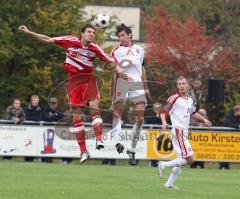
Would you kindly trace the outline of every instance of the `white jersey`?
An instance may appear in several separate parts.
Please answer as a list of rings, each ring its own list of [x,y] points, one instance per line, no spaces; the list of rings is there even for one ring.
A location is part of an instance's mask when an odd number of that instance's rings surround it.
[[[196,109],[192,98],[188,96],[184,97],[183,98],[180,94],[177,94],[170,96],[166,104],[163,108],[161,112],[164,113],[169,113],[173,128],[179,129],[178,128],[187,130],[189,127],[190,122],[190,118],[191,114],[195,112],[195,108]]]
[[[114,59],[116,64],[118,64],[123,71],[123,73],[124,73],[132,77],[136,81],[142,81],[142,68],[144,57],[144,49],[141,47],[135,44],[131,45],[130,47],[120,46],[112,50],[112,56]]]

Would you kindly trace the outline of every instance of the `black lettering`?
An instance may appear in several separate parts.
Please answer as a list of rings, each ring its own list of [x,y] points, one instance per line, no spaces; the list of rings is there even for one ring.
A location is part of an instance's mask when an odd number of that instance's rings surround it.
[[[165,136],[161,135],[158,140],[157,145],[157,150],[160,151],[161,151],[163,141],[163,137]]]
[[[163,148],[163,149],[166,153],[168,151],[172,151],[173,149],[173,147],[172,142],[170,138],[168,138],[164,141]]]
[[[219,134],[212,134],[212,141],[219,142],[217,139],[218,135]]]

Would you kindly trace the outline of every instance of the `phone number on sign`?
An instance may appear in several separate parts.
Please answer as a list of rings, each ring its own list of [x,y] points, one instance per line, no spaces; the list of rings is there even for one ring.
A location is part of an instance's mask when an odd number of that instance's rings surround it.
[[[197,159],[208,159],[215,160],[217,158],[216,154],[201,153],[197,153],[196,156]],[[223,160],[240,160],[240,155],[224,154],[222,154],[220,159]],[[219,155],[218,158],[219,160]]]
[[[240,160],[240,155],[236,155],[224,154],[223,157],[224,160]]]
[[[216,154],[201,153],[197,153],[196,156],[197,159],[216,159]]]

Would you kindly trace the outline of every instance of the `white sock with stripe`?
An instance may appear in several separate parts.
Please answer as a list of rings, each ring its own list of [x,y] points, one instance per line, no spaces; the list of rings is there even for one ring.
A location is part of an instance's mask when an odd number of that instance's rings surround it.
[[[170,161],[164,162],[161,164],[165,167],[181,167],[187,165],[187,163],[186,159],[180,158],[175,159]]]
[[[142,127],[142,125],[139,125],[135,123],[133,126],[132,130],[131,139],[132,139],[131,142],[131,146],[129,150],[132,152],[135,152],[135,149],[137,145],[137,143],[139,139]]]
[[[182,168],[180,167],[174,167],[172,170],[172,171],[166,183],[168,185],[173,185],[178,175],[179,176],[181,174]]]
[[[112,126],[113,130],[114,138],[115,143],[119,143],[119,142],[121,139],[120,135],[121,131],[121,120],[118,118],[113,118]]]

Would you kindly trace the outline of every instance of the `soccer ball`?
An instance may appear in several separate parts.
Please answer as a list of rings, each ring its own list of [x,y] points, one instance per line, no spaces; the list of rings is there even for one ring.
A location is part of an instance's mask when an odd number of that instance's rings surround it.
[[[109,25],[110,17],[106,14],[100,13],[96,15],[95,18],[95,25],[96,27],[105,28]]]

